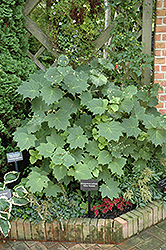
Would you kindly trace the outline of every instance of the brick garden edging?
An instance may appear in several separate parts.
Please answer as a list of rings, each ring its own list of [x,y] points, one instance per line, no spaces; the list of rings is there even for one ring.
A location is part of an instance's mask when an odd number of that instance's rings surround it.
[[[151,203],[148,203],[145,208],[138,208],[132,211],[122,215],[114,219],[94,219],[84,218],[70,219],[66,221],[62,219],[61,223],[55,220],[51,223],[47,223],[41,222],[36,225],[34,223],[27,220],[17,219],[11,222],[11,230],[7,238],[11,240],[28,240],[51,241],[61,241],[89,243],[119,243],[124,240],[134,235],[166,218],[166,212],[163,207],[163,204],[160,204],[160,201],[155,201]]]

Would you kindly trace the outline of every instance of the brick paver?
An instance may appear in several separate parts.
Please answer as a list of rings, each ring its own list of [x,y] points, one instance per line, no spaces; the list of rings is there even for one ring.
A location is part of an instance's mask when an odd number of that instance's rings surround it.
[[[47,242],[33,241],[28,240],[26,241],[19,241],[13,240],[15,241],[1,240],[0,243],[0,250],[67,250],[65,249],[72,250],[126,250],[166,250],[166,220],[161,222],[156,225],[151,227],[132,237],[118,244],[95,244],[85,243],[67,242],[63,242],[51,241]]]

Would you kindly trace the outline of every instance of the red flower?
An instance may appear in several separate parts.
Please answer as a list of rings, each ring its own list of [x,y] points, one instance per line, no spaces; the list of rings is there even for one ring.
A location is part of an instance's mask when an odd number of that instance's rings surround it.
[[[130,206],[132,206],[132,204],[128,201],[125,203]]]
[[[116,198],[113,199],[113,200],[115,204],[119,203],[120,199],[119,201],[119,198],[114,199]]]
[[[96,216],[97,216],[99,212],[100,211],[96,210],[94,211],[95,215]]]
[[[121,203],[119,203],[118,205],[117,203],[117,208],[123,211],[123,208]]]
[[[118,66],[119,65],[115,64],[116,69],[118,72],[119,73],[120,73],[118,67]]]
[[[108,206],[109,210],[111,210],[112,212],[113,203],[110,203],[109,208]]]

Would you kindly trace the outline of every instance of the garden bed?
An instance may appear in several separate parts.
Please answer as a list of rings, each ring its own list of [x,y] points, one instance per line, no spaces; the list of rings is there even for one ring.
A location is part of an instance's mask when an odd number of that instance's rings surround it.
[[[147,204],[145,208],[138,208],[124,214],[114,219],[99,219],[81,218],[65,220],[60,221],[55,220],[51,223],[47,223],[41,222],[35,225],[35,223],[27,220],[17,219],[11,222],[11,230],[9,235],[7,238],[11,240],[29,240],[52,241],[61,241],[76,242],[99,243],[118,243],[134,235],[166,218],[166,212],[162,204],[158,201],[156,201]]]

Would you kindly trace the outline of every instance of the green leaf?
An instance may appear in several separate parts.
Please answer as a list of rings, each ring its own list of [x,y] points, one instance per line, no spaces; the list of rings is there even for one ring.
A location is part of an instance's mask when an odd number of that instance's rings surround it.
[[[63,161],[64,167],[65,165],[68,169],[69,166],[74,166],[76,163],[75,158],[74,160],[74,156],[73,158],[69,153],[64,155],[63,159],[64,163]]]
[[[74,176],[76,180],[80,180],[79,181],[82,179],[91,179],[92,177],[91,172],[89,168],[86,164],[78,163],[75,167],[75,169],[71,169],[68,171],[68,175],[70,176]]]
[[[44,194],[45,192],[46,197],[52,197],[50,196],[55,197],[57,197],[57,195],[60,191],[61,193],[61,190],[60,185],[59,187],[56,183],[55,185],[52,181],[49,181],[48,186],[48,187],[44,189]]]
[[[43,87],[41,90],[41,94],[44,101],[48,104],[53,104],[54,102],[58,102],[58,101],[62,96],[62,91],[57,87],[45,86],[47,87]]]
[[[59,56],[58,61],[58,65],[65,67],[66,66],[69,64],[69,61],[68,57],[62,54],[62,55]]]
[[[124,132],[128,133],[127,134],[127,136],[132,136],[137,137],[140,133],[141,131],[138,127],[139,123],[137,119],[135,119],[132,117],[128,118],[130,119],[124,119],[122,125],[124,129]]]
[[[8,198],[1,196],[0,201],[0,213],[7,213],[6,210],[10,208],[11,204],[10,206],[10,201],[6,199]]]
[[[17,145],[21,150],[22,152],[25,148],[27,151],[30,147],[34,147],[35,146],[35,142],[37,139],[34,135],[25,133],[26,132],[19,132],[18,129],[17,130],[14,134],[14,140],[17,141]]]
[[[36,192],[40,192],[44,189],[42,188],[46,188],[48,185],[49,178],[45,175],[43,175],[43,172],[37,172],[34,170],[32,170],[32,171],[28,176],[27,178],[28,180],[26,184],[26,187],[29,187],[30,192],[34,193]]]
[[[30,159],[29,159],[31,164],[33,164],[38,160],[42,160],[42,156],[38,154],[40,153],[39,152],[34,150],[29,150],[30,155]]]
[[[64,98],[62,99],[61,99],[58,105],[60,107],[68,114],[76,113],[80,107],[80,104],[78,99],[73,101],[69,98]]]
[[[6,173],[4,176],[4,180],[5,184],[8,184],[16,181],[19,177],[19,173],[15,171],[13,171]]]
[[[64,76],[62,77],[66,76],[69,72],[74,72],[74,71],[71,66],[68,66],[64,67],[58,66],[57,68],[60,74]]]
[[[65,177],[67,172],[67,168],[65,166],[61,165],[54,165],[53,170],[53,174],[55,178],[59,181]]]
[[[97,87],[99,86],[106,85],[107,81],[107,79],[104,75],[99,72],[98,72],[95,70],[91,70],[91,74],[92,73],[94,74],[90,75],[90,79],[93,84]],[[97,75],[94,75],[95,74]]]
[[[154,146],[160,145],[165,142],[166,142],[166,130],[162,129],[152,128],[150,128],[147,132],[149,136],[149,140],[150,140],[156,145]]]
[[[103,165],[106,164],[108,164],[111,160],[112,162],[112,157],[109,151],[105,150],[104,150],[100,151],[100,152],[97,159],[98,159],[98,163]]]
[[[40,146],[39,145],[36,149],[40,152],[38,153],[46,158],[47,157],[51,157],[51,155],[52,155],[55,148],[54,145],[49,142],[47,143],[41,143]]]
[[[98,156],[98,155],[100,151],[98,147],[98,146],[97,142],[93,140],[94,141],[90,141],[86,146],[86,151],[88,151],[90,155],[94,156]]]
[[[41,124],[43,121],[41,117],[37,116],[38,117],[33,117],[26,125],[27,130],[28,134],[33,133],[40,129],[41,125]]]
[[[0,216],[0,230],[4,236],[5,237],[7,237],[11,227],[9,221],[2,218],[2,216]]]
[[[45,73],[43,71],[39,71],[30,75],[30,79],[32,79],[37,83],[38,83],[40,87],[49,86],[50,86],[50,82],[45,78]]]
[[[119,107],[119,111],[122,111],[120,112],[124,111],[128,113],[130,113],[130,111],[131,111],[133,106],[133,102],[129,97],[125,97],[123,101],[121,103]]]
[[[156,128],[160,126],[160,117],[155,117],[150,115],[146,115],[146,117],[144,119],[143,123],[145,124],[146,128],[151,129],[152,128]]]
[[[129,85],[131,86],[126,86],[128,87],[124,88],[123,93],[124,96],[128,95],[130,98],[134,95],[138,94],[137,93],[137,87],[132,85]]]
[[[23,82],[22,85],[19,86],[17,90],[17,92],[23,95],[25,97],[23,98],[30,97],[31,99],[35,99],[34,98],[39,96],[39,87],[40,87],[38,83],[36,81],[32,80],[28,81],[30,82]]]
[[[99,190],[101,192],[102,198],[107,197],[111,199],[112,200],[114,198],[118,197],[121,190],[118,187],[118,183],[112,179],[110,178],[107,184],[102,184]]]
[[[45,119],[47,122],[48,120],[48,126],[50,127],[54,127],[58,130],[66,130],[69,125],[70,125],[69,121],[70,115],[68,114],[63,110],[59,110],[54,114],[55,113],[48,114],[46,118]]]
[[[101,123],[98,125],[99,131],[99,135],[105,137],[108,141],[112,140],[117,141],[119,140],[119,138],[122,134],[123,129],[119,122],[112,121],[108,123]]]
[[[46,79],[53,84],[59,84],[63,79],[63,75],[59,73],[59,72],[56,67],[51,67],[46,71],[45,75]]]
[[[92,171],[98,166],[98,162],[94,157],[90,156],[87,154],[85,154],[85,158],[83,159],[84,163],[88,166],[91,171]]]
[[[144,120],[146,116],[145,113],[145,108],[141,107],[140,103],[138,101],[134,103],[133,110],[134,113],[136,118],[139,120]]]
[[[83,105],[87,105],[88,102],[92,100],[92,94],[90,92],[87,91],[83,92],[80,96],[81,100],[81,104]]]
[[[48,111],[50,108],[50,106],[45,103],[42,99],[42,97],[37,97],[33,99],[31,103],[32,103],[32,111],[36,114],[40,114],[44,112],[44,111]]]
[[[29,200],[25,198],[22,198],[12,197],[11,201],[13,205],[19,206],[23,206],[29,203]]]
[[[13,192],[13,195],[16,197],[20,198],[24,198],[28,193],[28,192],[25,188],[24,186],[18,186],[14,188],[15,192]]]
[[[80,118],[74,123],[78,126],[80,126],[85,130],[87,128],[89,132],[89,128],[92,124],[92,117],[89,115],[85,113],[82,115],[80,115]]]
[[[65,145],[65,140],[64,142],[65,138],[63,135],[55,133],[57,132],[55,131],[54,130],[51,134],[51,135],[46,137],[48,142],[54,145],[55,148],[62,147]]]
[[[100,114],[100,115],[104,113],[106,109],[108,103],[109,102],[105,99],[98,98],[100,99],[95,98],[93,99],[87,103],[87,106],[90,110],[92,112],[95,114]]]
[[[82,71],[80,72],[76,72],[78,73],[72,72],[74,73],[70,72],[64,77],[64,83],[66,84],[66,88],[71,94],[75,95],[77,93],[83,93],[81,92],[87,90],[88,84],[87,85],[88,74]]]
[[[124,158],[116,158],[118,159],[114,159],[108,166],[108,168],[112,171],[110,172],[118,174],[120,177],[123,173],[124,174],[122,169],[126,163],[126,159]]]
[[[84,132],[82,128],[81,127],[73,126],[75,127],[71,128],[68,129],[69,135],[67,139],[68,143],[70,143],[70,147],[73,148],[78,148],[76,147],[82,148],[84,147],[87,142],[88,144],[88,140],[85,134],[84,136],[83,133]]]

